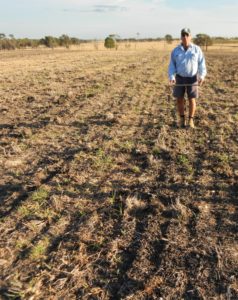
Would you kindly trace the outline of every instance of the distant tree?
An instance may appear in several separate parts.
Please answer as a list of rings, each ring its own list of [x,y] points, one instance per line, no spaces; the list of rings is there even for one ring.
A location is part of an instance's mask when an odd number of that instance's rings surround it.
[[[16,47],[19,48],[34,47],[35,47],[36,40],[32,40],[27,38],[22,38],[24,39],[17,39],[16,42]]]
[[[42,39],[43,43],[46,47],[53,48],[58,45],[57,39],[54,37],[50,36],[46,36],[44,37],[46,38]]]
[[[0,33],[0,40],[7,38],[5,37],[7,36],[3,33]]]
[[[80,45],[81,41],[80,39],[73,37],[71,39],[71,44],[76,45]]]
[[[13,34],[9,34],[9,38],[11,39],[15,39],[14,35]]]
[[[117,49],[116,46],[117,48],[117,42],[115,38],[111,35],[110,35],[105,39],[104,43],[104,47],[110,49],[114,48]]]
[[[200,46],[204,46],[207,52],[208,46],[210,46],[214,43],[213,42],[210,36],[209,35],[200,33],[201,34],[197,34],[195,38],[193,40],[194,43]]]
[[[16,48],[16,44],[14,40],[12,40],[5,38],[6,39],[2,39],[0,42],[0,50],[14,50]]]
[[[172,43],[173,39],[173,38],[170,34],[166,34],[164,38],[167,43],[170,44]]]
[[[69,36],[65,34],[64,34],[59,37],[59,41],[61,46],[66,46],[64,47],[69,48],[70,44],[71,44],[71,40]]]

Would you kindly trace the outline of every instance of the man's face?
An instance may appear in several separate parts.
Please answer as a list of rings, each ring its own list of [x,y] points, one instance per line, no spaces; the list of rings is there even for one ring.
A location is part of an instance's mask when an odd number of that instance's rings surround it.
[[[191,33],[190,35],[185,33],[184,32],[181,36],[181,38],[183,46],[188,47],[191,41]]]

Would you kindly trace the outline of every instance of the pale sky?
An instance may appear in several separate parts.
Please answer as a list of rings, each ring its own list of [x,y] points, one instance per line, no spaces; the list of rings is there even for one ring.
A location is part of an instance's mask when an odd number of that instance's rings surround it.
[[[238,36],[238,0],[202,0],[198,1],[178,0],[68,0],[0,0],[0,33],[12,34],[17,38],[27,37],[32,38],[39,38],[49,35],[58,37],[63,34],[84,39],[103,39],[110,34],[117,34],[122,38],[150,38],[163,37],[167,34],[171,34],[174,38],[180,36],[180,30],[184,27],[190,27],[193,36],[199,33],[204,33],[214,36],[218,36],[231,37]]]

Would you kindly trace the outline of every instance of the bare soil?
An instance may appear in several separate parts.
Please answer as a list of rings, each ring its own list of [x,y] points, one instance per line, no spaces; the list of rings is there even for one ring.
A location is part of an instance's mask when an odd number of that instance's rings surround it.
[[[181,129],[176,126],[177,121],[171,91],[167,87],[167,68],[170,52],[151,50],[125,51],[21,51],[0,53],[0,165],[0,299],[220,299],[238,299],[238,210],[237,206],[238,184],[238,67],[237,53],[206,53],[208,72],[207,81],[200,91],[195,121],[196,129]]]

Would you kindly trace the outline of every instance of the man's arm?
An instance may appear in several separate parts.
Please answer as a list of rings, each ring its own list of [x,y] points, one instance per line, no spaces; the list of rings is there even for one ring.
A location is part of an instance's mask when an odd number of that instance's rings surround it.
[[[202,85],[205,79],[205,77],[207,73],[206,65],[205,60],[205,58],[201,49],[200,49],[199,53],[198,62],[198,75],[199,79],[198,80],[200,85]]]
[[[174,51],[172,51],[170,59],[169,67],[168,68],[168,72],[169,80],[170,84],[174,84],[175,82],[176,66],[174,58]]]

